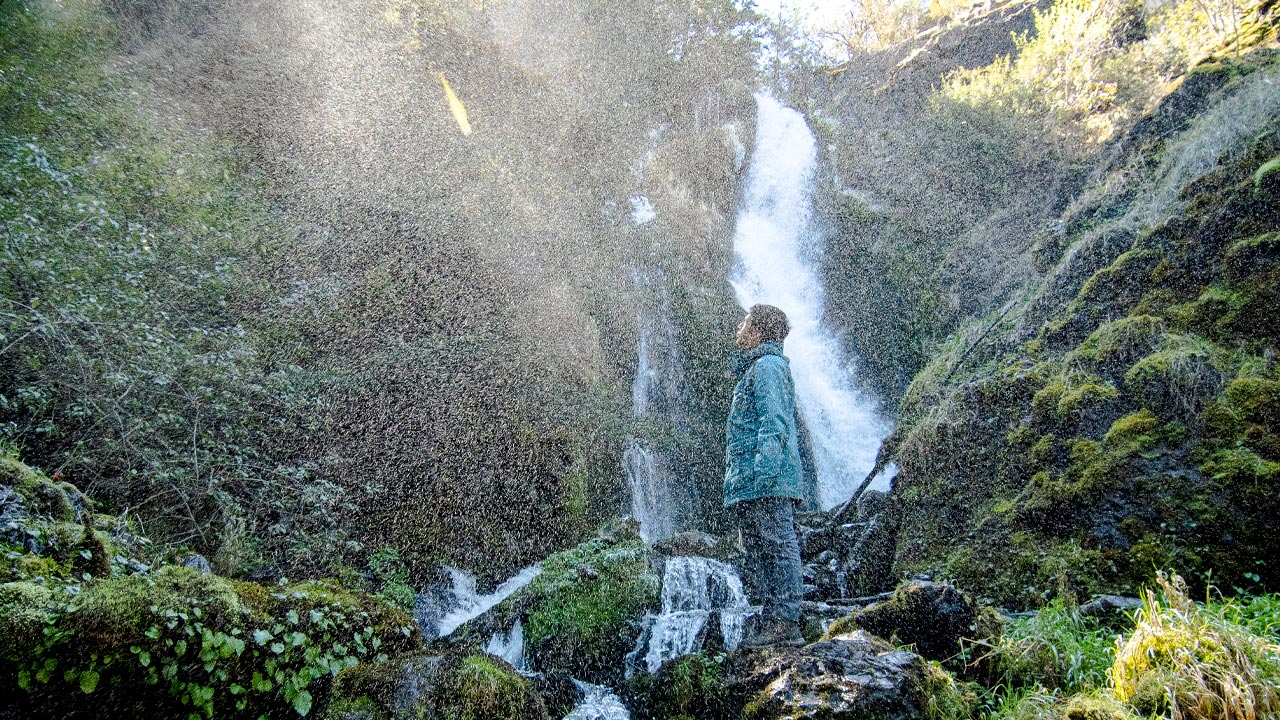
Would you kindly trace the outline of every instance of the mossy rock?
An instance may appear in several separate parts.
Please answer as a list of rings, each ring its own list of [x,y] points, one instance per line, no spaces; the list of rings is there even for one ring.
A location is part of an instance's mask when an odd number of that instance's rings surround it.
[[[1063,361],[1068,365],[1081,364],[1094,371],[1116,378],[1121,377],[1131,365],[1157,349],[1160,337],[1164,334],[1166,327],[1163,318],[1143,314],[1124,318],[1102,324]]]
[[[851,619],[856,626],[885,639],[913,646],[922,657],[943,662],[956,662],[964,641],[971,640],[989,641],[1000,636],[1002,623],[992,610],[979,604],[973,596],[945,583],[913,581],[899,586],[888,600],[871,605],[853,615]],[[825,637],[829,639],[838,636],[829,631]]]
[[[231,581],[216,575],[178,566],[165,566],[149,575],[134,575],[103,579],[85,585],[78,598],[76,612],[67,614],[66,622],[84,642],[100,651],[117,651],[128,648],[142,638],[149,628],[167,621],[166,613],[188,613],[197,606],[212,626],[249,624],[250,613],[241,601]]]
[[[84,712],[85,702],[108,702],[127,715],[146,710],[158,716],[187,715],[193,709],[205,715],[234,708],[249,716],[308,712],[316,698],[326,697],[330,675],[351,666],[423,647],[410,616],[383,605],[378,599],[313,582],[264,588],[184,567],[166,566],[153,572],[94,580],[72,589],[51,588],[48,627],[52,632],[42,636],[41,654],[16,658],[0,677],[11,677],[16,669],[23,711],[33,717],[59,717]],[[58,673],[36,672],[51,665]],[[82,675],[93,679],[87,684],[76,679]]]
[[[86,507],[88,501],[70,484],[55,482],[16,459],[0,456],[0,484],[12,487],[23,498],[26,511],[34,515],[42,515],[58,521],[73,522],[77,520],[76,503],[63,487],[70,488]]]
[[[550,717],[534,683],[500,659],[483,653],[454,652],[441,656],[410,654],[378,663],[360,665],[344,670],[335,679],[326,716],[329,720],[405,720],[421,718],[438,718],[452,720],[546,720]]]
[[[1226,256],[1227,275],[1230,279],[1238,281],[1271,267],[1275,267],[1275,263],[1280,262],[1280,232],[1274,232],[1237,241],[1229,249]]]
[[[526,648],[537,667],[546,670],[564,670],[583,680],[600,683],[619,681],[624,657],[632,649],[641,619],[648,612],[656,611],[660,602],[661,579],[655,571],[652,551],[638,538],[630,537],[619,541],[597,538],[564,552],[553,554],[543,561],[541,574],[519,593],[498,609],[505,614],[522,616]]]
[[[699,652],[665,663],[655,674],[639,673],[630,679],[626,687],[627,705],[642,709],[644,717],[659,718],[693,717],[702,720],[732,720],[739,717],[741,703],[730,690],[728,674],[725,665],[725,655],[711,656],[704,652]]]
[[[1125,373],[1124,384],[1139,405],[1152,409],[1158,416],[1185,420],[1193,417],[1220,392],[1225,382],[1226,374],[1222,368],[1225,363],[1225,352],[1208,342],[1190,337],[1170,336],[1160,350],[1138,361]]]
[[[1160,426],[1159,419],[1148,409],[1144,408],[1137,412],[1118,419],[1114,422],[1103,438],[1103,445],[1111,450],[1127,455],[1152,449],[1158,443],[1157,432]]]
[[[1280,382],[1262,378],[1248,377],[1234,379],[1227,387],[1224,394],[1231,405],[1238,409],[1246,421],[1263,425],[1272,431],[1280,431]]]
[[[1274,338],[1274,309],[1280,298],[1280,276],[1273,273],[1254,277],[1227,285],[1213,285],[1204,289],[1194,301],[1168,309],[1170,314],[1177,317],[1181,327],[1204,335],[1220,343],[1237,344],[1239,340],[1269,342]]]
[[[46,586],[28,582],[14,582],[0,585],[0,658],[11,660],[23,660],[32,655],[35,647],[42,642],[45,616],[45,607],[53,595]]]
[[[1267,190],[1274,191],[1280,188],[1280,155],[1263,163],[1253,174],[1253,179],[1255,187],[1258,192],[1262,192]]]

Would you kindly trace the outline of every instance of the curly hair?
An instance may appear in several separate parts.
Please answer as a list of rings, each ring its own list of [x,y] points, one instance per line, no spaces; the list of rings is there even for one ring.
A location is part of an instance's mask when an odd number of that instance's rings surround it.
[[[759,333],[763,342],[775,341],[780,342],[787,336],[790,330],[790,326],[785,313],[780,309],[774,306],[765,304],[755,304],[749,310],[749,315],[751,319],[751,327]]]

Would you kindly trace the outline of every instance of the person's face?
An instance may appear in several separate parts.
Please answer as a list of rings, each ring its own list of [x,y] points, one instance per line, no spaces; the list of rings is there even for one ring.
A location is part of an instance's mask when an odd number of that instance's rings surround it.
[[[760,345],[762,338],[759,332],[752,327],[750,314],[747,314],[737,327],[736,338],[737,345],[744,350],[751,350]]]

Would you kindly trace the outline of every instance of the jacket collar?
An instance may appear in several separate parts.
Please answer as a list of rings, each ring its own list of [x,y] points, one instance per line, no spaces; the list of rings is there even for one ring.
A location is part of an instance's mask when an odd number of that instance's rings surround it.
[[[742,375],[756,360],[766,355],[776,355],[784,358],[782,343],[775,341],[767,341],[748,351],[740,351],[734,359],[734,370],[737,375]]]

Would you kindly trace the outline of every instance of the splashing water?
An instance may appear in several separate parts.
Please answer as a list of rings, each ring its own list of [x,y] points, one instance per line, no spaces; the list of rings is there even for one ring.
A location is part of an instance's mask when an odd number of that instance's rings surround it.
[[[455,607],[442,617],[437,628],[437,637],[446,637],[463,624],[489,610],[526,585],[541,573],[540,563],[524,569],[498,586],[491,594],[481,595],[477,592],[476,578],[462,570],[451,567],[446,568],[452,576]]]
[[[749,605],[740,577],[732,566],[703,557],[673,557],[667,560],[664,573],[661,614],[646,617],[646,626],[628,660],[627,676],[631,676],[636,661],[644,651],[645,668],[651,673],[656,672],[663,663],[699,650],[704,628],[713,611],[719,611],[720,628],[725,648],[732,651],[741,643],[746,618],[756,610]]]
[[[565,720],[631,720],[628,711],[614,692],[609,687],[595,685],[574,679],[574,683],[584,695],[583,699],[569,714],[565,716]]]
[[[785,353],[791,361],[799,410],[813,439],[821,507],[829,510],[848,498],[874,465],[881,440],[888,430],[867,399],[853,388],[853,370],[843,363],[836,339],[821,325],[824,297],[819,279],[805,254],[819,250],[819,240],[811,225],[811,193],[816,156],[816,140],[800,114],[763,92],[756,94],[758,114],[754,153],[733,239],[737,263],[732,281],[738,301],[745,309],[758,302],[776,305],[786,312],[792,328],[785,342]],[[882,474],[871,487],[885,488],[889,478]]]
[[[528,672],[530,668],[524,653],[523,631],[521,622],[518,618],[508,633],[494,633],[486,647],[484,652],[501,658],[521,673]]]

